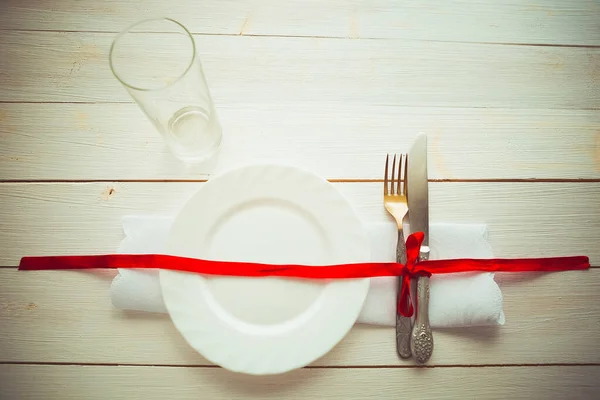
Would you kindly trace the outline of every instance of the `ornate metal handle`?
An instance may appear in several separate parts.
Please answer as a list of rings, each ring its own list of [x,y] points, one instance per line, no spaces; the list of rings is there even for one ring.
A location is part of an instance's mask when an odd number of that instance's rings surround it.
[[[411,319],[400,315],[397,312],[396,317],[396,335],[397,351],[399,356],[404,359],[412,357],[410,340],[412,328],[411,323]],[[396,253],[396,258],[397,262],[404,264],[406,263],[406,244],[404,238],[403,229],[398,229],[398,237]],[[400,290],[401,280],[401,276],[398,282],[398,291]]]
[[[417,313],[411,337],[411,349],[415,358],[418,363],[424,363],[428,361],[432,354],[434,345],[433,337],[429,322],[429,318],[428,314],[429,308],[429,300],[430,290],[429,277],[419,277],[417,285]],[[427,251],[421,253],[420,260],[426,260],[429,256],[429,248]]]

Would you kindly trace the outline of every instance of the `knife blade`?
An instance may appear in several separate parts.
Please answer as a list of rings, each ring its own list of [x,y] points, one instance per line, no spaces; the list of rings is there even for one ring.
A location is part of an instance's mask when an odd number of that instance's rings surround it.
[[[420,252],[419,261],[429,259],[429,214],[428,191],[427,150],[427,136],[421,132],[416,138],[409,152],[408,159],[407,192],[407,198],[409,209],[410,232],[424,232],[424,238]],[[416,316],[411,336],[411,351],[417,362],[424,363],[428,361],[433,351],[433,338],[429,322],[428,312],[429,304],[429,277],[419,277],[417,284]]]
[[[429,246],[429,223],[428,200],[428,182],[427,159],[427,136],[421,132],[416,138],[410,149],[408,156],[407,193],[407,198],[409,209],[410,229],[412,233],[420,231],[424,233],[423,246]]]

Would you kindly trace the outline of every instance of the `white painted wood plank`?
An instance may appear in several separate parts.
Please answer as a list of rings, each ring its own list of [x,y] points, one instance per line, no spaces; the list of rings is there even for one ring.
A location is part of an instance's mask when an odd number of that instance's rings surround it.
[[[0,270],[0,362],[149,364],[154,365],[212,365],[190,347],[178,333],[167,315],[115,310],[110,301],[109,288],[114,271],[21,271],[5,268]],[[463,365],[571,363],[600,363],[600,332],[597,328],[600,318],[600,269],[577,271],[548,274],[498,274],[497,278],[503,292],[507,323],[500,327],[476,327],[435,330],[436,349],[428,365]],[[415,365],[398,358],[395,349],[395,328],[356,325],[346,337],[330,352],[313,364],[321,366]]]
[[[16,266],[21,257],[38,255],[108,253],[114,252],[122,238],[121,220],[123,216],[135,214],[174,215],[204,183],[64,183],[20,184],[6,183],[0,185],[0,220],[4,223],[0,234],[0,266]],[[498,257],[588,255],[593,265],[600,266],[600,249],[597,245],[600,241],[600,183],[444,183],[432,182],[430,186],[430,204],[431,222],[485,223],[489,226],[492,245]],[[367,222],[390,221],[389,217],[382,205],[382,183],[336,183],[335,185],[355,208],[359,216]]]
[[[341,104],[349,106],[398,105],[435,107],[576,108],[600,108],[600,81],[598,77],[600,61],[600,48],[531,47],[527,46],[500,46],[485,44],[422,42],[399,40],[354,40],[311,38],[223,36],[197,36],[197,45],[217,107],[239,104],[287,105],[308,104]],[[98,33],[14,32],[5,31],[0,46],[0,99],[4,101],[67,102],[98,101],[121,102],[130,100],[126,92],[112,75],[108,65],[108,50],[114,34]]]
[[[453,179],[600,178],[600,111],[436,108],[335,105],[321,105],[317,103],[290,107],[285,105],[262,106],[246,105],[221,107],[218,113],[224,129],[224,141],[215,163],[187,166],[171,156],[158,133],[135,104],[0,104],[0,135],[3,139],[0,149],[0,180],[173,179],[201,179],[236,165],[267,161],[300,164],[329,179],[382,179],[383,157],[385,153],[407,151],[417,132],[426,132],[429,137],[429,171],[431,179]]]
[[[6,0],[0,4],[0,25],[1,29],[42,30],[119,31],[135,21],[149,17],[166,15],[181,21],[195,33],[262,35],[324,36],[358,38],[394,38],[424,40],[593,45],[600,45],[600,6],[593,0],[549,0],[539,3],[523,0],[466,3],[459,0],[435,0],[425,3],[415,0],[398,2],[393,0],[361,1],[338,0],[325,2],[296,0],[283,2],[271,0],[165,2],[158,0],[124,2],[115,0],[84,2],[75,0],[47,1],[40,0],[32,1]]]
[[[0,390],[2,398],[23,400],[38,399],[49,400],[88,399],[92,400],[144,398],[149,400],[202,398],[230,400],[241,399],[289,399],[293,400],[334,399],[351,399],[361,400],[371,398],[395,400],[399,398],[455,399],[459,398],[506,399],[596,399],[600,384],[597,378],[600,371],[599,366],[498,367],[478,368],[444,368],[424,369],[408,368],[380,369],[301,369],[282,376],[268,376],[262,377],[233,374],[225,370],[214,368],[143,367],[139,366],[53,366],[31,365],[1,365],[0,376],[4,385]]]

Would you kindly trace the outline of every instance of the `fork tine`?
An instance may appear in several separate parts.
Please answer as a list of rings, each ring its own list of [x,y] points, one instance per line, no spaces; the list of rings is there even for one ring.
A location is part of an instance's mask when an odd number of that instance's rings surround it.
[[[395,174],[396,166],[395,168],[396,162],[396,154],[394,154],[392,166],[391,188],[391,193],[389,194],[394,195],[395,193],[394,194],[395,179]],[[399,176],[398,177],[399,179]]]
[[[384,177],[384,195],[388,195],[388,170],[389,158],[389,154],[386,154],[386,159]]]
[[[408,156],[409,155],[405,154],[404,165],[404,169],[403,181],[404,187],[403,191],[405,196],[408,196],[408,187],[407,183],[408,167]]]
[[[403,194],[404,192],[404,188],[400,185],[404,182],[405,176],[405,171],[403,171],[403,167],[405,154],[401,153],[400,155],[398,167],[398,175],[397,190],[397,194]]]

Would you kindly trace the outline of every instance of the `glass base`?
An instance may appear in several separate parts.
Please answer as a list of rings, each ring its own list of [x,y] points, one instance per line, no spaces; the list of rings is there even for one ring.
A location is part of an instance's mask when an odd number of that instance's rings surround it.
[[[214,112],[210,113],[201,107],[191,106],[179,110],[170,119],[168,125],[167,142],[173,153],[180,159],[188,163],[198,163],[206,160],[212,156],[220,146],[222,135],[221,127],[215,116]]]

